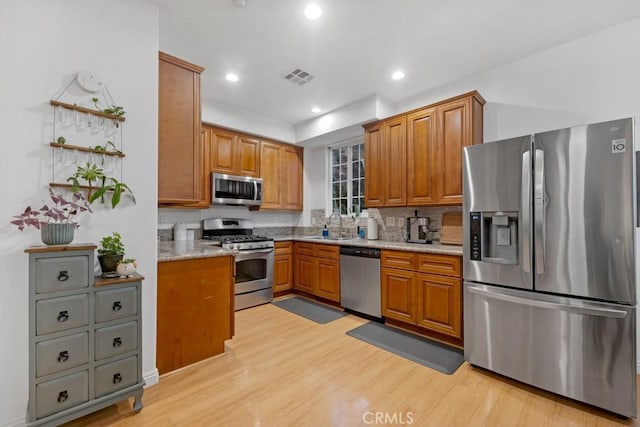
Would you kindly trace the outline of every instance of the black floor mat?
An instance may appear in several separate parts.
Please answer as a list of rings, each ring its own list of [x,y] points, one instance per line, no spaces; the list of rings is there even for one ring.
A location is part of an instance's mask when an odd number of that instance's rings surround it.
[[[346,332],[346,334],[415,362],[449,375],[454,373],[464,361],[463,351],[443,344],[374,322],[370,322]]]
[[[336,309],[299,297],[294,297],[272,302],[273,305],[291,312],[320,324],[325,324],[347,315],[348,314],[343,311]]]

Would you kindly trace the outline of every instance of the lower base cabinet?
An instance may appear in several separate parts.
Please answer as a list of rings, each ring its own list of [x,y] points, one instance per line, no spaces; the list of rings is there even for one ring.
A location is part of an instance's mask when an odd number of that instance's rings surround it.
[[[230,256],[216,257],[158,262],[157,310],[157,340],[156,363],[159,373],[163,374],[211,357],[224,352],[224,341],[233,337],[234,299],[233,284],[234,258]]]
[[[274,247],[274,272],[273,293],[289,291],[293,288],[293,272],[294,268],[293,263],[293,242],[289,241],[276,241]]]
[[[339,256],[339,246],[335,245],[321,244],[316,244],[304,242],[295,242],[294,249],[295,268],[294,269],[294,289],[322,298],[336,302],[340,302],[340,279]]]
[[[460,257],[448,255],[420,254],[398,251],[382,251],[381,266],[382,316],[399,321],[458,339],[462,339],[462,301],[461,290]]]
[[[143,381],[142,372],[141,285],[144,278],[138,274],[125,278],[103,279],[93,275],[95,245],[66,245],[62,246],[34,247],[25,250],[29,255],[29,334],[29,398],[27,418],[27,426],[59,425],[109,406],[134,396],[133,410],[138,413],[142,408]]]

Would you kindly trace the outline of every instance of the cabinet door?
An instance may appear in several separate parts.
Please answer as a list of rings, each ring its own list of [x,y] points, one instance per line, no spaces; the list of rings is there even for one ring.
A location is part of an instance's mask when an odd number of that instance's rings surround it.
[[[284,145],[282,149],[282,157],[283,165],[281,169],[283,174],[283,178],[281,182],[281,187],[282,208],[289,210],[303,210],[303,152],[300,148]]]
[[[441,105],[437,107],[438,125],[437,143],[438,161],[437,174],[438,204],[444,205],[453,204],[462,204],[462,151],[465,146],[473,145],[471,117],[470,111],[471,107],[471,98],[465,98]]]
[[[318,274],[316,295],[336,302],[340,302],[340,280],[339,261],[331,259],[316,258]]]
[[[211,139],[211,148],[210,152],[211,160],[211,169],[213,172],[227,174],[238,174],[237,162],[237,158],[239,154],[237,150],[238,146],[238,138],[236,133],[222,129],[212,128]]]
[[[317,275],[318,275],[317,268],[317,264],[314,259],[315,258],[300,255],[296,255],[295,258],[294,285],[294,289],[300,290],[311,294],[315,294]]]
[[[420,326],[458,338],[462,337],[461,282],[459,278],[450,277],[425,274],[417,274],[418,299],[417,297],[418,325]]]
[[[202,192],[201,199],[199,202],[192,204],[184,204],[185,207],[202,208],[209,208],[211,204],[211,153],[211,138],[212,128],[202,123],[200,145],[201,171],[201,184]]]
[[[281,176],[282,172],[280,169],[281,161],[281,150],[279,144],[262,141],[260,155],[261,163],[260,172],[263,180],[262,191],[262,200],[261,209],[282,209],[280,189]]]
[[[406,134],[406,116],[388,120],[383,123],[382,128],[384,160],[383,174],[384,180],[384,206],[406,206],[406,163],[407,159]]]
[[[200,74],[204,69],[161,52],[159,56],[159,75],[158,166],[158,203],[189,204],[201,202],[202,194],[202,177],[200,153],[201,123],[200,98]]]
[[[416,273],[412,272],[385,268],[381,268],[382,315],[391,318],[414,324],[417,322],[417,314],[415,308],[416,293],[415,278]]]
[[[256,138],[245,135],[239,135],[237,146],[238,157],[236,170],[239,175],[253,177],[260,177],[260,141]]]
[[[384,183],[385,181],[383,164],[386,162],[382,149],[382,136],[380,123],[365,129],[365,205],[367,208],[384,206]]]
[[[432,205],[436,203],[437,179],[436,144],[436,108],[429,108],[410,114],[407,118],[407,125],[408,129],[407,136],[407,205],[411,206]]]
[[[286,254],[282,255],[274,255],[274,278],[273,289],[274,293],[291,289],[293,282],[293,254]]]

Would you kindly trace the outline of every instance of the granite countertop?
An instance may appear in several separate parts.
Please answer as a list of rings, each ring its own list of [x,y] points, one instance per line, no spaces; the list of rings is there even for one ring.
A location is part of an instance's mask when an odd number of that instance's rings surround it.
[[[445,245],[437,243],[429,244],[410,243],[404,242],[378,240],[356,239],[349,239],[341,240],[329,238],[320,238],[313,236],[278,236],[273,238],[276,241],[285,241],[290,240],[314,243],[329,244],[347,246],[370,247],[374,248],[400,250],[462,256],[464,248],[460,245]]]
[[[160,262],[180,260],[200,258],[226,256],[234,256],[234,250],[224,249],[217,246],[213,246],[206,241],[196,240],[194,241],[160,241],[158,245],[158,254],[157,261]]]

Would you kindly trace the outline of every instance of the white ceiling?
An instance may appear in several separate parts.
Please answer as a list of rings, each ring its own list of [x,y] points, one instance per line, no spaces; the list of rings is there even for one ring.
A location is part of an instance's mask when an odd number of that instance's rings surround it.
[[[375,93],[395,101],[407,98],[452,81],[475,74],[606,28],[640,17],[640,2],[636,0],[286,0],[246,0],[247,7],[238,7],[233,0],[145,0],[160,8],[160,49],[204,67],[202,78],[202,101],[227,104],[293,125],[319,115],[310,112],[311,105],[319,105],[325,113]],[[316,79],[303,86],[295,85],[283,79],[288,72],[298,67],[312,73]],[[317,21],[307,20],[303,15],[304,6],[313,1],[320,5],[323,13]],[[406,74],[405,80],[395,81],[389,77],[394,69],[402,69]],[[231,70],[240,76],[240,81],[232,84],[225,80],[225,74]]]

